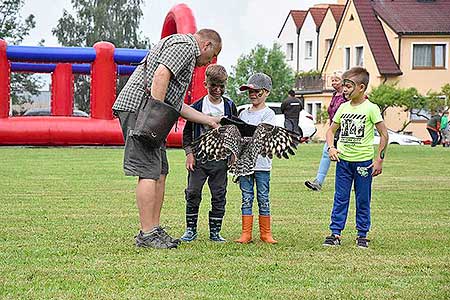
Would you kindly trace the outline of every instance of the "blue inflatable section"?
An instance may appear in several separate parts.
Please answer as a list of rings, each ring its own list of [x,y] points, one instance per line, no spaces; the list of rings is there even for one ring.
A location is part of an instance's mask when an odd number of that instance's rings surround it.
[[[43,73],[51,73],[56,69],[56,64],[45,64],[41,63],[37,64],[32,63],[12,62],[11,65],[11,71],[16,72],[20,72]],[[91,74],[91,64],[72,64],[72,72],[75,74]],[[118,65],[117,68],[118,75],[130,75],[134,70],[137,66],[122,65]]]
[[[54,71],[56,64],[51,64],[52,62],[65,63],[76,63],[72,65],[72,72],[76,74],[91,74],[91,64],[75,64],[78,63],[92,63],[96,57],[96,50],[92,47],[54,47],[32,46],[24,46],[8,45],[6,51],[7,57],[11,62],[11,71],[22,72],[45,73],[50,73]],[[141,62],[148,52],[148,50],[140,49],[116,48],[114,51],[114,61],[118,66],[117,71],[119,75],[129,75],[134,71],[135,67],[129,65]]]

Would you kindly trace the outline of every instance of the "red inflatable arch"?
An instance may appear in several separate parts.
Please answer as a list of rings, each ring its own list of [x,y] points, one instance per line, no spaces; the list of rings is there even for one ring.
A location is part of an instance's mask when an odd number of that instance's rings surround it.
[[[118,75],[129,74],[135,69],[128,64],[139,61],[146,55],[146,50],[116,49],[111,43],[105,42],[96,43],[93,48],[8,46],[5,41],[0,40],[0,145],[117,145],[124,144],[118,120],[113,118],[111,108],[116,96],[116,80]],[[52,73],[51,104],[51,116],[43,117],[16,117],[10,116],[10,72],[43,72]],[[73,73],[91,74],[91,116],[87,118],[73,117]],[[195,21],[191,9],[184,4],[174,6],[169,12],[164,22],[161,37],[176,33],[194,33],[196,29]],[[192,82],[186,95],[185,102],[189,104],[206,94],[203,84],[205,74],[205,67],[195,69]],[[181,146],[181,139],[184,121],[180,120],[172,130],[168,139],[168,146]]]

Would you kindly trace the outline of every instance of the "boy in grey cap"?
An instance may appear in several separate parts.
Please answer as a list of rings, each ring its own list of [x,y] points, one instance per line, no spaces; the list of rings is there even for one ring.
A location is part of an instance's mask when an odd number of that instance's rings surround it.
[[[252,241],[252,234],[253,218],[252,209],[254,198],[254,186],[256,183],[257,198],[259,210],[259,216],[260,238],[264,242],[273,244],[278,242],[273,239],[271,232],[270,215],[269,188],[271,164],[271,158],[259,156],[253,174],[239,177],[239,183],[242,194],[242,236],[235,242],[244,243],[248,243]],[[275,112],[264,104],[272,89],[272,81],[270,77],[263,73],[256,73],[249,78],[247,84],[240,86],[240,91],[248,91],[248,97],[253,106],[242,111],[239,116],[241,120],[252,125],[257,125],[261,123],[267,123],[275,126]]]

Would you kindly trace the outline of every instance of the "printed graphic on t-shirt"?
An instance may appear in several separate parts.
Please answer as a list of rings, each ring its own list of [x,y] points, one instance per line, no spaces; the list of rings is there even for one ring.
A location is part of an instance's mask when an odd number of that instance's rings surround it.
[[[345,144],[361,144],[362,140],[364,136],[366,120],[366,115],[357,114],[351,113],[344,113],[341,117],[341,130],[340,141]]]

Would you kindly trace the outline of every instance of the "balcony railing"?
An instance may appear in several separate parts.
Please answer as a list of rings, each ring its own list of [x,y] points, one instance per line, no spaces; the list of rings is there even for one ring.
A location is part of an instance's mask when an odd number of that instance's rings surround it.
[[[324,81],[321,75],[308,75],[310,76],[305,76],[297,77],[296,80],[295,87],[297,90],[314,91],[322,91],[324,88]]]

